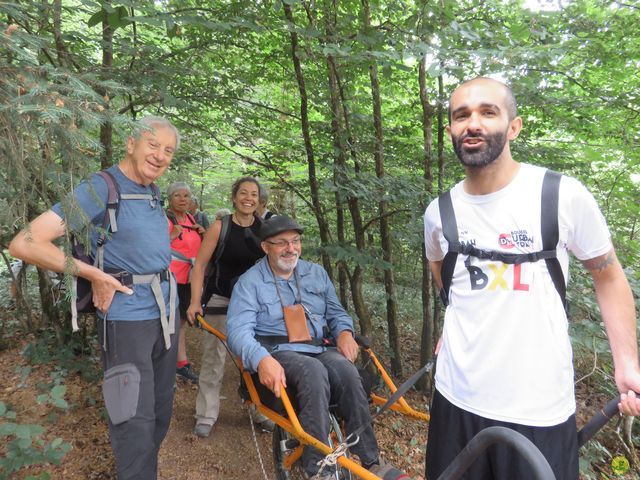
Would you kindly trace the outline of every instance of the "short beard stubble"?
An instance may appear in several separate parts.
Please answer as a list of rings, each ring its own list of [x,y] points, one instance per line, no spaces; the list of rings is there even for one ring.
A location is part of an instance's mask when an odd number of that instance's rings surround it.
[[[504,149],[506,142],[507,131],[486,135],[472,134],[468,134],[458,137],[452,137],[452,142],[454,150],[459,160],[465,167],[480,168],[488,165],[494,162],[500,155]],[[464,149],[463,143],[466,138],[481,138],[485,143],[484,148],[469,152]]]

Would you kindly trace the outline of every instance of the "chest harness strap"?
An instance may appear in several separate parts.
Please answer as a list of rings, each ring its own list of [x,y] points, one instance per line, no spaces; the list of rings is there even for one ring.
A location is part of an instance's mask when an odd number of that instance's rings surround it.
[[[568,312],[568,304],[566,298],[566,284],[563,272],[557,257],[557,246],[559,239],[558,214],[560,174],[547,169],[544,176],[541,192],[541,234],[543,247],[541,251],[526,253],[509,253],[498,251],[480,249],[468,244],[463,244],[459,242],[457,223],[449,190],[440,196],[438,202],[443,234],[448,243],[448,250],[443,260],[441,270],[441,278],[443,286],[440,292],[440,299],[446,307],[449,303],[450,289],[458,254],[510,264],[533,263],[541,260],[545,261],[552,281],[561,299],[566,312]]]

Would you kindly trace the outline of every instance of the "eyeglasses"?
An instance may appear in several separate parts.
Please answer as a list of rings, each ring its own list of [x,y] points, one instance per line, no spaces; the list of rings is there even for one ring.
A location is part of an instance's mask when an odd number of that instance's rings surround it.
[[[277,247],[282,248],[286,247],[290,244],[293,246],[299,246],[301,243],[301,237],[299,236],[294,238],[291,240],[287,240],[283,239],[276,241],[274,241],[264,240],[268,243]]]

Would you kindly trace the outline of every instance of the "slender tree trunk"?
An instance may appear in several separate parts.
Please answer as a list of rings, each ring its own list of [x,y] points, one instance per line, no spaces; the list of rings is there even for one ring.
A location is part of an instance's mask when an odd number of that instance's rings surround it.
[[[354,172],[357,177],[360,173],[360,164],[358,159],[356,150],[354,147],[353,137],[350,124],[350,116],[347,102],[345,96],[343,85],[341,81],[340,75],[334,63],[332,58],[329,58],[330,66],[333,70],[337,84],[340,97],[340,103],[342,110],[342,115],[344,130],[346,134],[346,142],[350,155],[351,160],[353,164]],[[348,271],[346,263],[341,263],[345,275],[348,275]],[[370,235],[369,243],[373,243],[373,235]],[[342,304],[346,306],[347,302]]]
[[[335,159],[336,185],[340,196],[340,186],[349,183],[346,174],[346,153],[347,149],[344,143],[345,137],[344,120],[341,116],[342,111],[339,88],[338,73],[334,59],[331,55],[327,55],[327,63],[332,120],[331,120],[334,143]],[[371,318],[362,293],[364,270],[357,264],[350,276],[350,283],[354,308],[359,319],[361,334],[370,335],[372,328]],[[347,204],[350,211],[356,246],[360,250],[365,250],[365,233],[358,199],[350,194],[347,198]],[[334,11],[325,3],[325,25],[327,42],[332,42],[334,35]],[[339,202],[343,203],[341,196]]]
[[[102,72],[103,78],[109,78],[113,65],[113,29],[108,23],[107,18],[103,18],[102,23]],[[100,126],[100,139],[103,149],[101,157],[101,169],[105,169],[109,167],[113,164],[113,152],[112,137],[113,131],[112,122],[108,119]],[[108,92],[104,89],[99,89],[98,93],[102,95],[105,101],[105,105],[108,109]],[[110,4],[112,0],[105,0],[105,4]]]
[[[420,99],[422,110],[423,150],[423,176],[425,183],[425,193],[426,201],[420,202],[423,211],[432,195],[432,165],[433,161],[432,154],[432,132],[434,109],[429,100],[427,85],[426,62],[426,55],[419,64],[419,79]],[[435,327],[431,304],[432,296],[432,278],[423,240],[421,245],[422,281],[422,311],[423,317],[420,350],[420,364],[424,366],[431,357],[434,349],[434,333]],[[419,388],[425,392],[431,389],[431,377],[426,375],[420,379]]]
[[[308,100],[304,76],[302,70],[298,52],[299,45],[297,33],[292,28],[290,32],[291,48],[291,54],[300,95],[300,109],[301,123],[303,138],[307,159],[311,199],[319,229],[321,241],[321,245],[325,245],[329,243],[329,228],[320,203],[319,187],[316,172],[316,167],[313,146],[311,141],[309,120],[308,115]],[[322,253],[322,258],[323,266],[331,278],[333,278],[333,272],[330,259],[326,253]],[[283,7],[286,18],[292,27],[295,25],[292,10],[290,5],[284,2]]]
[[[400,345],[397,321],[397,302],[395,285],[392,266],[384,269],[384,283],[387,300],[386,305],[389,347],[391,356],[391,367],[394,374],[398,376],[402,376],[402,363],[400,353]],[[373,60],[369,66],[369,72],[371,88],[373,110],[374,142],[374,156],[376,175],[382,185],[385,185],[384,152],[384,135],[382,121],[380,90],[377,64]],[[381,190],[378,208],[380,217],[379,224],[383,258],[390,266],[393,262],[392,245],[389,228],[388,203],[385,199],[385,192]],[[365,34],[367,34],[371,27],[370,9],[368,0],[362,0]]]
[[[338,274],[339,294],[341,303],[346,310],[349,304],[348,301],[348,272],[346,263],[342,260],[337,261]],[[339,199],[339,195],[336,191],[335,197],[336,209],[336,224],[337,236],[340,246],[346,246],[345,229],[344,208]]]
[[[38,279],[42,313],[44,322],[49,324],[53,328],[55,332],[58,345],[63,345],[65,341],[64,324],[64,318],[59,309],[57,309],[55,300],[54,289],[48,270],[37,267]]]
[[[328,54],[327,59],[331,113],[331,125],[333,140],[333,146],[335,154],[335,163],[337,167],[333,169],[333,177],[335,186],[339,186],[345,183],[346,156],[345,152],[346,148],[341,138],[343,129],[341,124],[340,101],[339,86],[332,56]],[[340,188],[336,188],[335,197],[337,235],[338,241],[341,246],[346,246],[345,221],[345,210],[343,194],[341,192]],[[346,308],[348,305],[347,290],[348,284],[348,268],[345,260],[339,260],[338,267],[339,292],[342,305]],[[330,24],[329,15],[327,15],[327,36],[332,35],[333,24]]]
[[[438,91],[437,114],[437,127],[438,177],[438,194],[442,193],[444,182],[444,134],[445,130],[444,119],[444,93],[443,78],[440,74],[438,77]],[[441,306],[439,301],[433,301],[433,311],[434,323],[433,338],[434,342],[438,342],[442,329],[444,320],[441,314]],[[432,290],[435,293],[437,289],[434,282]],[[435,294],[434,299],[438,298]]]
[[[16,303],[18,307],[18,311],[17,315],[25,319],[21,322],[26,328],[26,332],[35,332],[32,309],[24,294],[24,290],[26,275],[27,264],[23,262],[17,275],[15,275],[11,267],[11,263],[4,252],[5,246],[3,246],[0,252],[11,278],[12,289],[12,293],[15,297]]]

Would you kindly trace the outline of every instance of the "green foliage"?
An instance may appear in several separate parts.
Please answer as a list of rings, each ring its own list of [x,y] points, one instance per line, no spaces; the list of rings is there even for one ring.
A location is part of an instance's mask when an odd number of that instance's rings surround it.
[[[182,146],[160,186],[179,180],[188,181],[210,217],[220,207],[230,207],[229,192],[233,179],[246,174],[256,175],[272,190],[271,210],[296,216],[305,227],[305,254],[344,263],[351,272],[362,266],[367,303],[382,333],[386,311],[380,271],[391,268],[397,281],[401,327],[417,338],[421,329],[422,212],[439,191],[459,181],[464,174],[449,146],[437,113],[459,81],[478,75],[494,75],[511,82],[525,127],[511,147],[516,159],[546,166],[578,178],[595,194],[610,227],[617,252],[638,299],[640,278],[638,270],[640,203],[640,143],[639,10],[630,4],[589,0],[533,10],[519,1],[410,2],[399,0],[370,1],[371,24],[365,27],[361,0],[342,0],[336,8],[332,2],[277,1],[198,2],[191,0],[96,2],[92,0],[63,0],[57,25],[46,2],[0,3],[0,130],[0,245],[4,246],[15,232],[65,194],[105,158],[105,145],[99,141],[101,128],[108,124],[114,128],[112,163],[118,161],[130,120],[149,113],[169,116],[184,135]],[[613,390],[611,357],[587,273],[571,265],[571,332],[578,372],[603,391]],[[73,360],[87,345],[77,345],[53,354],[49,344],[33,344],[25,353],[34,360],[59,363],[52,385],[60,385],[67,371],[84,370]],[[371,67],[379,69],[385,175],[375,170]],[[306,103],[314,165],[301,133],[302,101],[292,58],[292,34],[296,35],[307,96]],[[383,200],[388,205],[393,261],[383,262],[378,207]],[[424,122],[418,80],[418,65],[425,64],[429,127]],[[365,245],[356,247],[358,215],[363,225]],[[103,40],[103,22],[114,35],[108,49]],[[311,179],[318,184],[318,208],[312,203]],[[321,221],[328,223],[327,241],[320,241]],[[330,84],[328,72],[334,68],[338,85]],[[103,53],[112,53],[111,65],[103,65]],[[337,221],[342,214],[345,230],[339,233]],[[290,5],[294,23],[284,16]],[[423,142],[427,133],[431,139],[425,151]],[[336,97],[340,113],[331,110]]]
[[[97,366],[98,362],[93,348],[95,341],[95,335],[91,337],[88,346],[76,333],[71,340],[59,347],[52,332],[45,331],[37,338],[28,344],[22,353],[23,357],[33,365],[46,364],[52,364],[56,367],[51,372],[51,381],[46,388],[60,386],[68,375],[77,373],[85,380],[91,382],[97,382],[100,376],[100,370]]]
[[[25,466],[51,463],[58,465],[66,453],[71,449],[71,445],[57,437],[49,443],[41,438],[45,431],[43,427],[38,425],[16,423],[16,414],[4,402],[0,402],[0,440],[4,445],[4,454],[0,459],[0,478],[9,478]],[[49,478],[48,474],[44,473],[34,478],[45,479]]]

